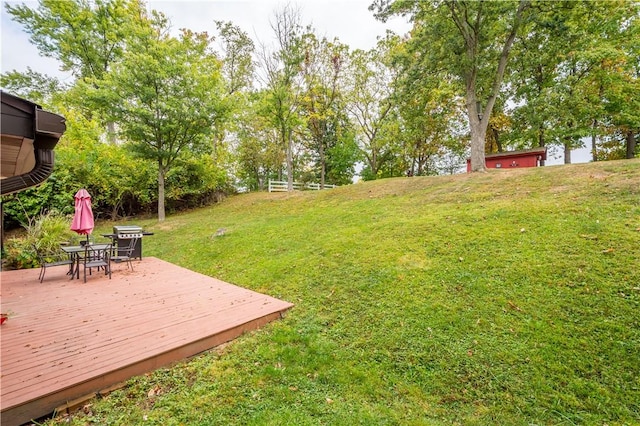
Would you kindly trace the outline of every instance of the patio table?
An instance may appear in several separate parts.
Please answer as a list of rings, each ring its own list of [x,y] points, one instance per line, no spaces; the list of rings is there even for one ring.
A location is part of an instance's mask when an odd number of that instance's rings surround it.
[[[71,278],[72,280],[76,275],[79,280],[80,278],[79,273],[80,267],[81,253],[85,253],[85,246],[61,246],[62,250],[67,253],[68,253],[72,261],[71,266]],[[112,244],[106,243],[100,243],[96,244],[89,244],[93,251],[99,251],[110,250]]]

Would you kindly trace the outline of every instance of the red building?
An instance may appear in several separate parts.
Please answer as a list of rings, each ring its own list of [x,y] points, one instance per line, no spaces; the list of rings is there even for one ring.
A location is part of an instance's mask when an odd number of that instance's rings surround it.
[[[546,160],[546,155],[547,151],[546,147],[540,147],[526,150],[514,151],[485,155],[485,163],[487,168],[506,169],[528,167],[537,167],[541,165],[541,161]],[[467,160],[467,172],[471,172],[471,161],[469,157]]]

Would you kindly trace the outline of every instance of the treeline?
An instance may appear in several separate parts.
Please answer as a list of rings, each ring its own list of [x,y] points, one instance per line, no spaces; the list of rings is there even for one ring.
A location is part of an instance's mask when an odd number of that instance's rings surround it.
[[[133,157],[125,146],[111,146],[97,140],[80,138],[72,141],[68,139],[58,145],[55,151],[56,164],[54,173],[41,185],[23,192],[3,197],[4,223],[6,229],[11,229],[36,219],[40,213],[53,212],[71,216],[74,211],[74,195],[81,186],[87,189],[92,196],[92,206],[95,218],[113,220],[140,215],[155,215],[157,211],[157,170],[152,163]],[[212,163],[208,154],[181,159],[167,176],[166,206],[168,213],[211,204],[219,201],[235,190],[230,184],[226,171]]]
[[[5,4],[8,14],[25,29],[42,55],[53,57],[76,78],[67,84],[33,71],[3,73],[2,88],[66,116],[68,129],[56,149],[56,170],[47,184],[4,201],[5,212],[11,220],[44,209],[70,210],[73,193],[81,186],[91,191],[98,216],[112,218],[154,211],[162,221],[166,212],[201,205],[237,189],[262,190],[269,179],[347,184],[357,175],[365,179],[458,172],[469,155],[475,171],[484,169],[484,153],[542,146],[561,146],[569,163],[571,150],[589,143],[594,161],[638,156],[636,140],[640,131],[640,28],[637,1],[554,2],[526,0],[498,2],[420,1],[375,1],[370,8],[381,21],[397,14],[411,18],[414,27],[408,35],[386,34],[371,51],[354,50],[339,41],[319,37],[313,28],[302,24],[298,10],[289,5],[275,12],[270,21],[276,43],[269,45],[257,43],[233,23],[212,20],[212,34],[184,30],[172,35],[169,20],[137,0],[42,1],[36,6]]]

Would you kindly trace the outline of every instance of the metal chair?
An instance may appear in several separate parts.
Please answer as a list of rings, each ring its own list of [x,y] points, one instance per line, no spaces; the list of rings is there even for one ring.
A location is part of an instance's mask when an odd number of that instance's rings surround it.
[[[71,268],[73,261],[69,255],[61,251],[59,252],[48,252],[40,250],[35,246],[33,246],[37,258],[40,265],[40,269],[39,280],[41,284],[43,282],[46,271],[47,268],[51,267],[67,265]]]
[[[105,272],[105,275],[109,275],[109,279],[111,279],[110,256],[112,245],[110,244],[103,244],[94,246],[89,244],[85,245],[84,257],[81,260],[84,267],[84,281],[86,284],[87,274],[87,269],[89,269],[89,273],[91,276],[91,268],[104,268]]]
[[[135,249],[137,243],[140,238],[131,238],[128,245],[123,247],[114,247],[112,255],[110,260],[117,262],[121,262],[126,261],[129,267],[133,272],[132,258],[132,254]]]

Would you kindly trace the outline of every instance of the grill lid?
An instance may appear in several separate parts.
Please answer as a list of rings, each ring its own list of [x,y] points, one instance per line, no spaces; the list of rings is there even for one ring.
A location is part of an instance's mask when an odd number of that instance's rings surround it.
[[[113,229],[113,233],[116,234],[141,234],[143,229],[139,226],[133,225],[120,225],[118,226],[114,226]]]

